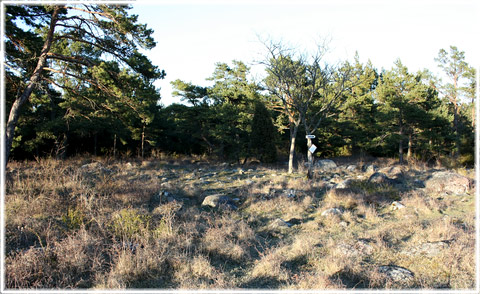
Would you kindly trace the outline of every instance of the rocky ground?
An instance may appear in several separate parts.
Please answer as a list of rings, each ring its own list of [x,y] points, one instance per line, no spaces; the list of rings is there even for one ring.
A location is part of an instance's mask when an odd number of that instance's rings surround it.
[[[415,165],[398,165],[389,159],[364,161],[345,159],[323,160],[317,162],[313,179],[307,180],[303,168],[293,174],[287,174],[284,166],[269,167],[256,164],[245,166],[196,160],[111,161],[86,159],[78,159],[65,162],[48,160],[37,163],[12,163],[7,170],[5,205],[6,217],[6,280],[8,288],[132,288],[245,289],[259,288],[282,289],[425,288],[470,289],[475,288],[475,186],[473,170],[451,170]]]

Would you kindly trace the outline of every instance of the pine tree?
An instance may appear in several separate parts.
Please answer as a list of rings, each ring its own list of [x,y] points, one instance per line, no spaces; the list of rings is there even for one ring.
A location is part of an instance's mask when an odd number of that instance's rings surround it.
[[[263,103],[259,102],[256,102],[254,116],[252,122],[252,131],[250,137],[250,144],[252,153],[263,162],[268,163],[272,163],[277,160],[277,156],[275,143],[276,139],[276,131],[274,126],[269,112]]]

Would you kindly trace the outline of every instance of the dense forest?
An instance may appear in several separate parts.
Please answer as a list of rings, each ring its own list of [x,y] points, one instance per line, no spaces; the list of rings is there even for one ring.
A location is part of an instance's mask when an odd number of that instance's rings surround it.
[[[435,58],[441,78],[428,70],[413,73],[398,59],[391,69],[377,69],[370,62],[362,63],[358,55],[340,64],[330,64],[323,59],[325,48],[320,46],[317,52],[306,54],[270,40],[265,42],[264,79],[254,82],[249,73],[248,62],[235,60],[230,63],[217,63],[214,71],[208,79],[213,85],[206,87],[179,80],[173,82],[175,96],[180,98],[183,104],[162,105],[160,93],[153,83],[167,74],[151,62],[140,50],[153,48],[156,44],[152,37],[153,30],[137,22],[137,16],[129,14],[129,6],[107,5],[44,5],[38,6],[10,5],[5,8],[5,107],[8,118],[5,141],[8,158],[19,160],[46,157],[62,158],[86,154],[119,157],[155,157],[164,154],[206,155],[226,161],[237,162],[254,159],[267,163],[289,160],[292,169],[294,156],[303,158],[313,143],[317,148],[313,156],[321,158],[361,154],[395,157],[401,160],[418,160],[434,163],[450,159],[462,165],[472,165],[474,161],[475,89],[475,70],[466,62],[465,53],[455,46],[440,50]],[[316,139],[306,139],[306,135],[314,135]]]

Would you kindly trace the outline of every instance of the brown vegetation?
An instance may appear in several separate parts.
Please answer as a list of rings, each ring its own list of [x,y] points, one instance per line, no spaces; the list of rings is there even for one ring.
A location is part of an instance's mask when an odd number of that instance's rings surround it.
[[[86,288],[103,289],[149,288],[186,289],[243,289],[270,288],[274,289],[431,288],[470,289],[475,286],[475,216],[473,191],[463,195],[434,194],[410,184],[417,179],[424,180],[431,172],[427,167],[419,165],[402,167],[403,186],[371,184],[367,181],[369,174],[361,171],[349,172],[343,166],[328,172],[318,171],[312,181],[301,174],[287,174],[284,169],[264,166],[243,167],[192,160],[177,161],[161,160],[129,162],[77,158],[64,161],[12,162],[6,171],[5,204],[6,285],[8,289]],[[220,192],[234,200],[238,209],[201,207],[203,197]],[[396,280],[381,270],[383,265],[393,265],[407,269],[413,273],[413,277]],[[334,189],[328,183],[340,182],[345,178],[353,179],[348,188]],[[398,200],[406,207],[393,210],[390,204]],[[376,161],[379,168],[392,166],[388,161]],[[326,215],[325,210],[335,208],[343,213]],[[461,171],[465,175],[472,176],[470,171]]]

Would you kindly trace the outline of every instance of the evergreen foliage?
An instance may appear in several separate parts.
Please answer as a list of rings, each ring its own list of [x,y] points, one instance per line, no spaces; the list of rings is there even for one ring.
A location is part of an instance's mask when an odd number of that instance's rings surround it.
[[[29,159],[47,156],[61,158],[87,153],[98,155],[149,156],[160,152],[207,155],[234,162],[241,162],[253,156],[264,162],[284,161],[289,156],[289,165],[294,162],[292,154],[305,154],[310,142],[302,135],[296,141],[297,133],[316,135],[317,156],[328,157],[365,153],[377,156],[398,156],[400,161],[417,159],[432,163],[451,156],[461,165],[472,165],[474,160],[475,94],[475,70],[466,63],[464,53],[453,45],[447,50],[441,49],[435,59],[448,78],[443,82],[427,70],[413,74],[398,59],[392,69],[380,71],[369,62],[362,64],[357,53],[352,62],[344,62],[335,67],[322,60],[324,47],[310,57],[276,43],[267,44],[268,57],[264,62],[266,69],[264,80],[254,83],[250,76],[250,68],[242,61],[234,60],[230,63],[217,63],[211,76],[206,79],[212,83],[207,87],[179,80],[172,82],[174,92],[185,104],[160,105],[160,93],[153,83],[166,75],[139,51],[152,49],[156,44],[152,37],[152,30],[137,22],[137,16],[129,14],[130,5],[66,5],[7,5],[5,12],[5,108],[11,110],[6,129],[6,153],[15,159]]]
[[[262,102],[256,102],[254,114],[252,122],[252,132],[250,136],[250,141],[252,154],[259,158],[263,162],[268,163],[272,163],[277,160],[275,128],[272,121],[270,114],[268,110]]]

